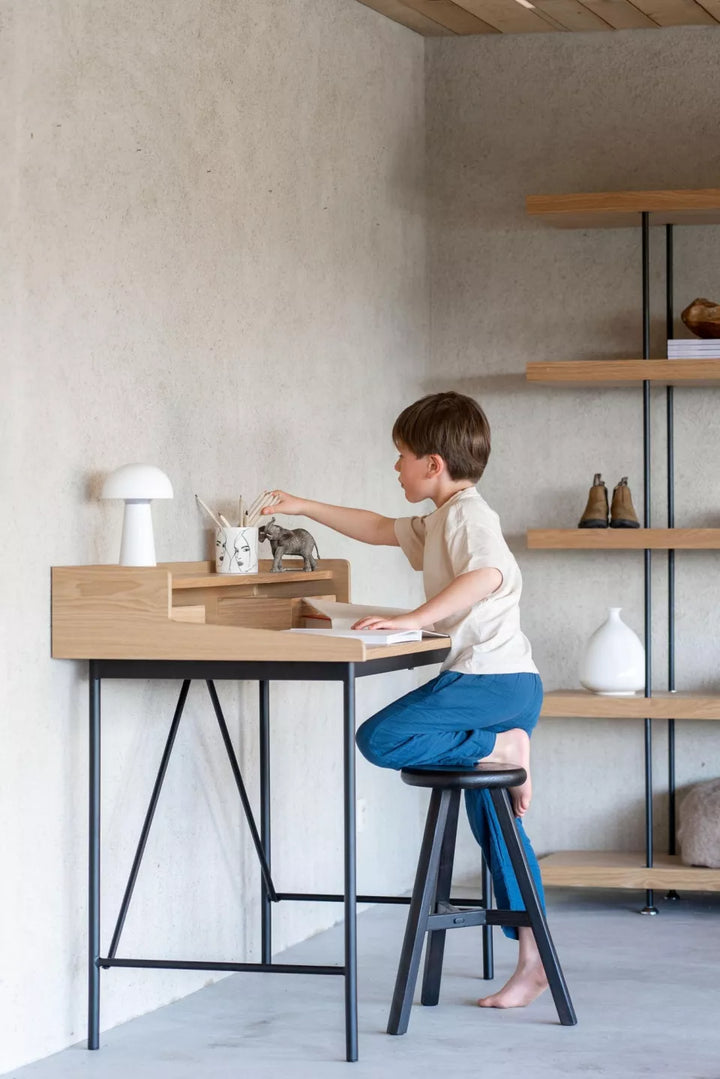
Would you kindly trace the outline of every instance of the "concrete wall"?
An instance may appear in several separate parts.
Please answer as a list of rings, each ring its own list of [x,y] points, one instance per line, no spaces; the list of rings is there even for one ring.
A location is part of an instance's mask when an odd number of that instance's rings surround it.
[[[611,488],[626,474],[639,512],[643,511],[641,390],[563,390],[528,386],[523,377],[526,361],[642,356],[640,230],[559,231],[524,216],[524,198],[531,193],[718,186],[719,29],[676,29],[605,34],[556,34],[427,41],[428,162],[431,288],[431,357],[434,385],[470,392],[486,406],[494,432],[493,455],[481,487],[503,521],[524,572],[524,622],[548,689],[577,686],[577,666],[589,634],[600,624],[609,605],[623,606],[626,622],[643,633],[642,553],[527,552],[524,539],[526,527],[574,527],[581,515],[593,473],[600,470]],[[535,801],[527,826],[539,850],[584,848],[641,849],[643,841],[642,724],[622,721],[546,720],[534,738]],[[720,454],[716,390],[676,390],[676,525],[719,525],[717,478]],[[683,551],[677,555],[677,689],[718,690],[718,557]],[[720,228],[676,230],[676,297],[679,310],[697,296],[720,297]],[[715,723],[678,724],[678,781],[680,785],[719,774],[720,731]],[[653,390],[654,525],[664,526],[664,389]],[[655,687],[666,688],[665,555],[656,554],[655,563]],[[653,233],[653,356],[664,355],[663,229]],[[658,838],[665,839],[665,724],[655,724]]]
[[[0,584],[2,599],[0,785],[3,883],[0,889],[0,1072],[85,1037],[85,955],[87,687],[83,665],[49,659],[49,566],[117,560],[122,507],[97,501],[100,477],[126,461],[152,461],[171,475],[176,499],[153,507],[159,559],[204,558],[209,537],[194,504],[194,491],[219,508],[270,485],[395,514],[406,512],[394,473],[390,426],[400,408],[423,391],[427,359],[424,191],[423,41],[351,0],[153,0],[0,0],[3,244],[2,334]],[[258,959],[258,874],[204,686],[193,685],[120,954]],[[274,858],[280,888],[341,889],[340,689],[314,685],[273,688]],[[104,689],[103,944],[107,945],[179,687],[112,683]],[[359,848],[362,887],[404,889],[410,882],[420,810],[396,776],[360,764],[359,793],[370,805]],[[352,559],[357,600],[415,603],[421,586],[399,551],[363,549],[318,527],[321,554]],[[101,1022],[108,1027],[205,984],[205,974],[136,971],[104,975]],[[256,688],[219,687],[252,794],[256,796]],[[287,904],[277,917],[277,949],[325,927],[338,910]],[[415,676],[397,675],[364,683],[358,696],[360,719],[417,683]],[[388,811],[405,826],[392,835],[382,821]]]

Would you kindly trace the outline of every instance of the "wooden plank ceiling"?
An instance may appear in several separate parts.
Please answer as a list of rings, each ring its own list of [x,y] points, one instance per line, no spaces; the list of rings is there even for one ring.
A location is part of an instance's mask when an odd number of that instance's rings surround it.
[[[561,31],[577,32],[693,25],[716,26],[720,24],[720,0],[598,0],[358,0],[363,4],[425,36],[443,36],[506,33],[531,33]]]

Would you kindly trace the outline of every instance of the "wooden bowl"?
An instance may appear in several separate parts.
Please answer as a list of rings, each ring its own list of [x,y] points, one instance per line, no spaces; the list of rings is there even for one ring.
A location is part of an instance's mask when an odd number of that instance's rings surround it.
[[[701,338],[720,338],[720,306],[705,298],[696,298],[681,314],[682,321],[692,333]]]

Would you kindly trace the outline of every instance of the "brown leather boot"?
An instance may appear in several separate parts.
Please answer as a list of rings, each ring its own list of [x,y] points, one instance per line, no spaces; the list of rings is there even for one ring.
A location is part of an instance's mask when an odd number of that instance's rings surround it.
[[[608,492],[600,473],[594,475],[593,484],[590,489],[586,506],[578,526],[580,528],[608,528]]]
[[[639,528],[640,524],[634,508],[630,491],[628,486],[627,477],[623,477],[613,491],[610,515],[610,528]]]

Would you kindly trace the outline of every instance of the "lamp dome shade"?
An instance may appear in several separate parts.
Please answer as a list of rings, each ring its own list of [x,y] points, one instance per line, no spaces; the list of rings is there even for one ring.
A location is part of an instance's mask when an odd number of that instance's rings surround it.
[[[174,498],[172,485],[167,475],[155,466],[137,463],[122,466],[110,473],[104,481],[101,494],[102,499],[146,500],[159,499],[170,499]]]

